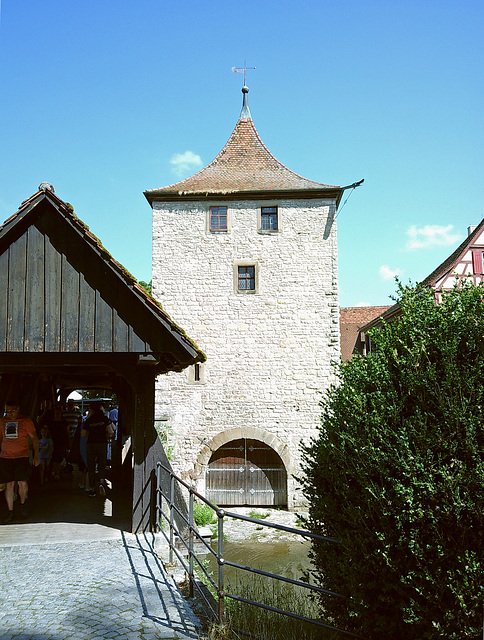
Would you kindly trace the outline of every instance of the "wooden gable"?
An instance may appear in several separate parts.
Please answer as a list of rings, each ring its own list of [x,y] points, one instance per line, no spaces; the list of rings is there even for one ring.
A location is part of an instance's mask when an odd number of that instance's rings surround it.
[[[156,359],[165,361],[162,370],[180,369],[196,361],[203,361],[205,357],[124,269],[105,251],[100,243],[78,219],[66,204],[49,191],[40,191],[21,206],[17,213],[0,228],[0,294],[4,299],[0,305],[0,353],[131,353],[151,355]]]
[[[105,300],[96,284],[87,280],[85,275],[74,267],[67,256],[58,249],[49,237],[36,226],[31,226],[0,255],[0,290],[6,292],[6,305],[0,306],[0,351],[7,352],[66,352],[151,352],[152,348],[118,314],[116,310]]]
[[[0,405],[10,398],[18,398],[23,412],[34,417],[55,400],[63,401],[72,389],[93,389],[112,390],[118,401],[120,413],[118,436],[131,453],[122,457],[119,445],[113,449],[111,498],[115,515],[125,499],[127,487],[132,487],[132,531],[146,530],[152,522],[152,489],[156,465],[160,459],[169,464],[154,425],[155,376],[170,371],[180,371],[189,365],[204,361],[206,357],[124,268],[109,255],[100,242],[74,214],[72,208],[56,196],[51,186],[43,183],[37,193],[23,203],[17,212],[0,227]]]

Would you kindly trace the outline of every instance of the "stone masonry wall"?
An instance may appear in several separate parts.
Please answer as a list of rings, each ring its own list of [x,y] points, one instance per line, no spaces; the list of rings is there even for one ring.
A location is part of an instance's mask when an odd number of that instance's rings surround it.
[[[212,450],[233,439],[257,436],[275,449],[285,462],[288,475],[288,496],[290,509],[300,505],[302,498],[292,477],[300,468],[300,443],[315,435],[320,415],[319,402],[323,392],[334,379],[331,363],[339,358],[339,324],[335,200],[307,200],[268,202],[239,201],[202,203],[198,202],[153,203],[153,294],[173,320],[180,325],[207,355],[207,362],[201,366],[201,382],[193,382],[193,369],[158,377],[156,396],[156,417],[159,427],[167,433],[167,446],[175,470],[195,482],[199,490],[204,491],[204,471]],[[258,272],[258,285],[256,294],[236,292],[235,274],[237,261],[255,264]],[[278,205],[280,231],[268,234],[257,232],[259,206]],[[209,205],[228,205],[230,222],[228,233],[209,233],[208,228]]]

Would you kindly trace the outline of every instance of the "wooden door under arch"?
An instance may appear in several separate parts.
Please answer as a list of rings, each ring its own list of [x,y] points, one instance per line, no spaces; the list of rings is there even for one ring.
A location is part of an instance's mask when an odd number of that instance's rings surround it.
[[[219,506],[287,506],[287,473],[281,458],[273,449],[261,441],[245,438],[228,442],[213,453],[206,469],[206,485],[207,499]]]

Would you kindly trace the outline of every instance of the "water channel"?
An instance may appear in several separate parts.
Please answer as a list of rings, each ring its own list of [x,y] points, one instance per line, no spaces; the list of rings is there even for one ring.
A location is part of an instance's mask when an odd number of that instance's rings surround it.
[[[254,540],[250,541],[224,541],[224,556],[225,560],[296,580],[300,580],[311,567],[311,563],[309,558],[310,542],[305,540],[288,540],[265,542]],[[236,576],[240,576],[241,571],[230,566],[225,566],[225,579],[230,583]],[[215,560],[211,559],[209,565],[211,570],[215,572],[218,568]],[[216,550],[216,542],[211,545]]]
[[[311,543],[309,539],[264,526],[263,521],[259,525],[240,521],[227,522],[223,546],[224,566],[224,591],[311,618],[319,618],[318,610],[307,589],[278,581],[230,566],[226,562],[231,562],[295,580],[302,581],[312,569],[309,554]],[[322,629],[275,614],[276,619],[266,611],[259,609],[247,615],[256,617],[255,625],[258,630],[265,626],[266,634],[260,637],[319,639],[334,638]],[[205,566],[217,583],[219,568],[215,557],[209,554]],[[274,521],[296,528],[300,528],[293,521],[287,522],[287,515],[274,513],[267,520]],[[236,606],[238,621],[244,620],[244,625],[253,625],[253,619],[245,619],[246,612],[230,601],[228,607]],[[215,552],[218,548],[218,540],[214,538],[211,545]],[[282,625],[283,633],[278,626]]]

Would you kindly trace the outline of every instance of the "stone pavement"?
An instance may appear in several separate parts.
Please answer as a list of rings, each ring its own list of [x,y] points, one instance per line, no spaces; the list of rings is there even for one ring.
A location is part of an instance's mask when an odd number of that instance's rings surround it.
[[[167,575],[157,555],[153,552],[154,538],[152,534],[135,535],[98,525],[33,523],[0,526],[0,640],[138,640],[155,640],[162,639],[197,640],[205,636],[198,630],[198,621],[179,592],[173,579]],[[50,535],[55,526],[55,541]]]

